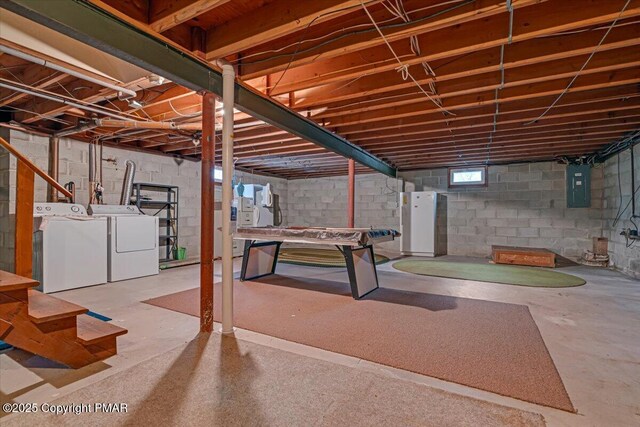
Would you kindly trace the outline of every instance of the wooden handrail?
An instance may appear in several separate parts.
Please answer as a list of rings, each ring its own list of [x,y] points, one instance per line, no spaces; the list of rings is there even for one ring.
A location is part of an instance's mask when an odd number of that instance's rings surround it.
[[[12,154],[20,161],[22,162],[30,169],[46,181],[58,191],[68,198],[72,198],[73,197],[72,193],[65,188],[54,179],[28,159],[13,146],[7,142],[7,141],[0,137],[0,144]]]

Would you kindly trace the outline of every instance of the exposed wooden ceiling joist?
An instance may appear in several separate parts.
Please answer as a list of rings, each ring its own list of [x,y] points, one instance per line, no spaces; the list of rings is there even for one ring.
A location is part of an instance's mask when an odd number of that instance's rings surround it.
[[[267,43],[278,38],[309,27],[320,24],[328,19],[334,19],[352,11],[360,5],[360,0],[319,0],[307,1],[285,0],[276,0],[266,6],[211,29],[207,33],[206,58],[210,60],[227,57],[233,53],[247,49],[259,44]]]
[[[400,66],[362,8],[361,0],[305,2],[286,0],[197,0],[158,0],[126,2],[91,0],[95,4],[109,3],[123,19],[132,20],[138,31],[163,31],[160,37],[213,58],[224,57],[236,64],[239,76],[277,104],[289,107],[402,170],[462,164],[496,164],[526,160],[536,161],[594,153],[640,127],[640,0],[631,0],[623,11],[626,0],[514,0],[511,14],[503,0],[400,0],[407,16],[395,16],[387,3],[377,0],[363,2],[406,68]],[[50,91],[74,96],[144,121],[189,124],[191,131],[134,131],[100,128],[80,132],[76,137],[87,140],[100,136],[125,147],[193,158],[200,156],[200,148],[192,142],[199,137],[200,95],[174,83],[139,90],[136,99],[143,107],[113,98],[115,94],[93,93],[72,78],[52,75],[37,66],[16,62],[10,58],[0,58],[16,68],[19,78]],[[320,177],[346,173],[346,159],[293,134],[239,112],[234,132],[237,166],[289,178]],[[0,101],[15,109],[14,118],[37,129],[83,126],[92,114],[50,102],[34,104],[31,97],[2,90]],[[442,108],[426,97],[407,74],[414,78]],[[509,21],[513,18],[513,27],[509,38]],[[365,167],[358,167],[358,174],[369,170]]]
[[[183,0],[163,1],[151,0],[149,3],[149,26],[156,32],[163,32],[224,4],[230,0]]]

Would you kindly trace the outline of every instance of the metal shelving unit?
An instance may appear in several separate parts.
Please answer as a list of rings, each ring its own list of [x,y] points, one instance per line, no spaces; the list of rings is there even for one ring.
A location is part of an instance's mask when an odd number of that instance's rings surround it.
[[[178,205],[179,187],[177,186],[149,183],[133,183],[132,200],[143,213],[159,217],[159,246],[164,249],[160,256],[165,255],[158,261],[163,262],[175,259],[175,253],[178,247]]]

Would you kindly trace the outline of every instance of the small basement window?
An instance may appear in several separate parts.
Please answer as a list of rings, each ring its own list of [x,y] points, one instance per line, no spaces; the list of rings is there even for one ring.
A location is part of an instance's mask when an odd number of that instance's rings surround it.
[[[222,182],[223,173],[221,168],[215,167],[214,168],[214,181],[217,182]]]
[[[448,174],[449,176],[449,187],[483,186],[487,185],[486,175],[487,171],[487,167],[470,167],[466,168],[449,168]]]

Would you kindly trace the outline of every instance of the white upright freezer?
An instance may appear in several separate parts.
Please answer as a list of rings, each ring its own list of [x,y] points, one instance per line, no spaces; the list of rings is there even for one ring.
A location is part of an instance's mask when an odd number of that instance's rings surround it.
[[[446,204],[440,206],[446,199],[437,193],[430,191],[400,193],[400,207],[401,251],[403,255],[425,256],[432,257],[446,253],[446,211]]]

